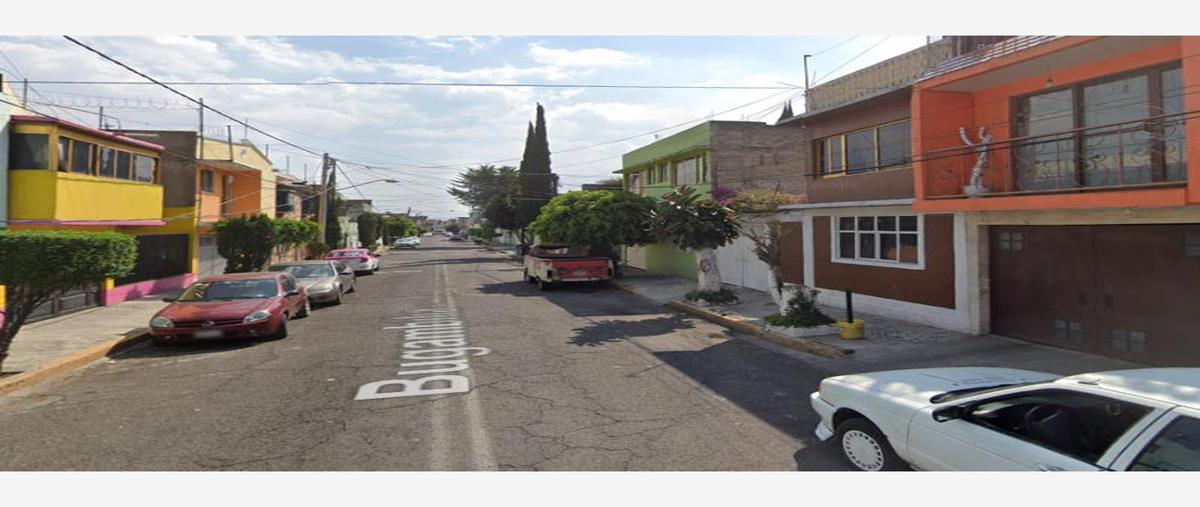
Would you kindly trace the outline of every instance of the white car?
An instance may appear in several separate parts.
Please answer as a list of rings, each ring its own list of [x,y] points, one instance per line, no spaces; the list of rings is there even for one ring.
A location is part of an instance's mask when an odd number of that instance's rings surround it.
[[[1065,377],[1033,371],[1002,368],[965,367],[889,371],[828,377],[809,398],[821,420],[815,432],[821,440],[833,439],[850,465],[862,470],[960,470],[995,471],[1200,470],[1200,368],[1155,368],[1084,374]]]
[[[422,243],[418,237],[405,237],[396,239],[393,246],[395,248],[416,248]]]

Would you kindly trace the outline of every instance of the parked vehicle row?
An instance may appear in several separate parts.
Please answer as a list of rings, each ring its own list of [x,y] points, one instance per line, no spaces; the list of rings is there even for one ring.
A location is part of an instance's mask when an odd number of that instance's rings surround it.
[[[314,304],[341,305],[344,295],[355,291],[357,275],[373,273],[379,269],[379,259],[367,249],[343,249],[330,251],[320,260],[287,262],[272,265],[263,272],[227,274],[209,276],[193,283],[178,297],[163,299],[170,304],[154,315],[149,323],[152,340],[157,346],[198,340],[221,339],[282,339],[288,335],[287,325],[291,319],[309,317]]]

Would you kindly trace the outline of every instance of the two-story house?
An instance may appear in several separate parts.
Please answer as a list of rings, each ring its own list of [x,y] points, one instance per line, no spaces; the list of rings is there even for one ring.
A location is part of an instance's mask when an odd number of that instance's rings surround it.
[[[163,229],[169,225],[164,210],[164,189],[160,164],[166,150],[160,145],[50,117],[31,115],[12,115],[7,124],[7,228],[15,230],[72,230],[118,232],[135,236],[139,245],[135,272],[116,280],[97,280],[97,285],[64,295],[38,309],[32,318],[41,318],[100,304],[114,304],[128,298],[159,291],[180,288],[191,281],[187,241]]]
[[[655,141],[623,155],[621,173],[626,190],[655,199],[686,185],[711,198],[715,190],[729,194],[745,188],[772,189],[794,194],[803,194],[805,180],[795,169],[801,133],[798,129],[779,129],[761,122],[737,121],[708,121]],[[698,276],[694,253],[681,251],[665,242],[647,246],[626,248],[624,258],[631,267],[693,279]],[[719,249],[717,255],[723,282],[766,291],[768,284],[766,268],[753,257],[748,240],[742,239],[735,244]]]
[[[985,37],[948,37],[807,90],[804,113],[781,120],[775,128],[801,131],[804,150],[800,172],[808,177],[805,203],[781,206],[787,224],[794,226],[802,241],[782,241],[784,263],[803,267],[784,271],[784,281],[819,289],[819,303],[843,308],[847,291],[852,292],[855,306],[865,312],[957,330],[975,331],[965,284],[969,276],[964,245],[966,234],[963,213],[914,211],[911,99],[913,83],[943,61],[998,39]]]
[[[935,240],[928,217],[954,215],[953,238],[966,256],[955,255],[955,266],[965,268],[972,327],[982,331],[1143,362],[1168,365],[1194,365],[1200,358],[1200,315],[1195,305],[1200,289],[1200,139],[1200,94],[1200,37],[1176,36],[1114,37],[1016,37],[942,63],[915,85],[912,95],[914,213],[927,217],[921,238],[927,250]]]

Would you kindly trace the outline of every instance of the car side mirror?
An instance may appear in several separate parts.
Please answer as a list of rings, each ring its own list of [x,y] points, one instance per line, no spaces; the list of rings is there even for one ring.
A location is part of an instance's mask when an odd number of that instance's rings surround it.
[[[339,274],[344,275],[353,275],[354,271],[353,270],[349,268],[345,268],[339,272]]]
[[[291,289],[293,290],[288,290],[285,295],[291,296],[295,296],[300,294],[300,290],[298,289]]]
[[[962,406],[953,405],[938,409],[932,412],[933,419],[938,422],[946,422],[952,420],[960,419],[966,415],[966,409]]]

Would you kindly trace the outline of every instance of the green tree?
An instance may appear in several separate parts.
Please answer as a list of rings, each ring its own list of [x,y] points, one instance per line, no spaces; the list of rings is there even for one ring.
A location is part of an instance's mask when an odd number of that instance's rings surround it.
[[[447,224],[444,228],[444,230],[453,234],[457,233],[462,229],[459,225],[455,223],[450,223],[452,224]]]
[[[31,313],[41,305],[69,291],[98,284],[106,278],[119,278],[134,271],[137,255],[137,243],[133,236],[118,233],[67,231],[0,231],[0,284],[6,287],[6,310],[2,315],[0,329],[0,366],[6,358],[12,341]]]
[[[510,196],[517,188],[518,173],[516,168],[509,166],[497,166],[485,164],[475,168],[469,168],[455,179],[447,191],[465,206],[476,208],[484,208],[495,198],[499,196]]]
[[[514,199],[515,213],[514,229],[518,231],[521,244],[520,253],[528,249],[533,240],[528,227],[539,216],[542,206],[557,194],[557,177],[552,172],[544,110],[539,102],[536,109],[536,122],[529,125],[524,151],[518,172],[518,190]]]
[[[371,248],[381,236],[383,223],[383,216],[379,214],[371,212],[361,214],[357,219],[357,223],[359,238],[364,247]]]
[[[704,199],[702,194],[686,185],[663,196],[656,204],[652,212],[651,225],[657,236],[668,239],[678,248],[696,253],[698,272],[698,291],[711,293],[721,290],[721,280],[716,258],[715,249],[728,244],[739,236],[741,224],[736,212],[724,205],[711,200]]]
[[[319,234],[319,225],[316,221],[305,220],[275,219],[272,223],[274,230],[274,240],[276,245],[289,246],[298,246],[317,241]]]
[[[610,257],[614,262],[614,266],[620,265],[619,246],[645,245],[655,241],[650,221],[655,203],[652,199],[624,191],[574,191],[557,196],[544,206],[537,220],[530,225],[530,229],[541,238],[552,242],[588,246],[592,255]]]
[[[496,227],[514,231],[517,227],[516,215],[517,209],[513,202],[513,196],[509,195],[497,195],[485,206],[483,215],[485,219]]]
[[[275,227],[272,219],[264,215],[257,215],[250,217],[244,216],[226,219],[216,223],[213,228],[216,235],[218,253],[227,260],[225,273],[253,272],[263,269],[270,258],[276,243]]]
[[[417,229],[415,225],[408,217],[395,215],[386,215],[382,217],[382,231],[385,244],[390,244],[399,238],[411,236],[417,234]]]

